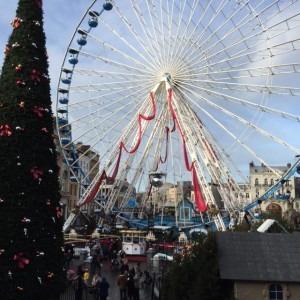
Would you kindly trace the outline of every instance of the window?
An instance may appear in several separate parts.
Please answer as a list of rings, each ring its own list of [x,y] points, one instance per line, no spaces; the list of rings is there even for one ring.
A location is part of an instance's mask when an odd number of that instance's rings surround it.
[[[132,243],[132,239],[131,236],[127,236],[125,237],[124,238],[124,242],[127,243]]]
[[[259,182],[258,183],[258,178],[256,178],[255,181],[255,186],[258,186]]]
[[[133,243],[138,244],[139,244],[139,237],[133,237]]]
[[[190,209],[187,207],[181,207],[180,210],[180,218],[181,220],[185,220],[190,219]]]
[[[264,179],[264,185],[268,185],[268,180],[266,179]]]
[[[281,285],[277,284],[271,284],[269,287],[269,300],[283,300],[283,293]]]

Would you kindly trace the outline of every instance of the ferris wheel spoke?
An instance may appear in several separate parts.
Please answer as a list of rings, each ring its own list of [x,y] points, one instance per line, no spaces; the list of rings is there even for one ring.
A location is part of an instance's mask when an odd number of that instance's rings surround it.
[[[283,64],[273,64],[267,67],[264,66],[252,68],[246,65],[246,68],[237,68],[233,69],[227,68],[221,69],[217,71],[207,72],[195,73],[195,76],[199,77],[200,76],[207,75],[218,76],[217,79],[221,80],[244,79],[258,77],[263,77],[271,75],[273,76],[277,76],[298,73],[300,73],[300,63],[296,62],[295,63]],[[185,77],[187,78],[191,78],[191,74],[186,74]],[[220,77],[221,74],[228,75],[225,77]]]
[[[141,27],[147,40],[147,44],[146,44],[134,28],[134,27],[126,17],[122,13],[120,9],[116,6],[116,10],[124,24],[134,38],[135,41],[137,41],[144,51],[147,53],[151,60],[152,60],[157,64],[155,65],[160,64],[161,60],[158,55],[159,55],[159,53],[157,45],[156,46],[154,42],[158,40],[150,34],[152,33],[148,30],[146,23],[141,18],[141,14],[138,15],[138,18],[141,23],[139,24],[144,24]],[[134,4],[133,8],[138,10],[138,5]],[[155,34],[155,31],[152,32]],[[147,49],[151,49],[151,51],[149,50]],[[147,4],[148,6],[148,1]]]
[[[191,51],[192,51],[192,46],[191,44],[188,48],[189,42],[190,40],[194,40],[195,43],[200,40],[203,36],[205,34],[206,30],[205,28],[208,28],[208,23],[202,30],[200,29],[204,26],[202,24],[203,20],[209,9],[212,5],[213,0],[212,0],[207,3],[205,9],[202,5],[201,2],[198,2],[199,6],[203,9],[203,11],[200,17],[195,25],[193,30],[188,37],[182,44],[181,51],[183,57],[187,57],[188,60],[189,58],[190,57],[186,55]],[[219,3],[220,7],[224,7],[224,5],[225,5],[224,0],[223,1]],[[183,35],[183,36],[189,34],[186,26],[186,29]],[[213,21],[214,17],[212,17],[209,22],[210,23]],[[203,32],[199,35],[198,31],[199,29]],[[173,55],[175,56],[178,52],[178,51]],[[187,50],[184,49],[188,46]],[[196,37],[195,41],[194,39],[195,35]]]
[[[73,74],[78,75],[92,77],[101,77],[107,79],[118,79],[127,80],[129,76],[131,78],[135,78],[138,80],[143,79],[145,82],[148,78],[147,75],[143,74],[129,73],[116,72],[112,72],[101,70],[81,69],[78,68],[73,70]]]
[[[194,27],[203,27],[202,32],[198,35],[193,43],[190,43],[191,39],[191,35],[190,37],[186,39],[185,43],[183,43],[181,49],[180,48],[182,57],[186,57],[186,61],[190,60],[190,54],[194,52],[193,48],[195,43],[197,43],[205,36],[207,31],[208,31],[209,27],[214,21],[217,16],[219,11],[226,5],[227,0],[225,1],[220,2],[216,13],[210,18],[208,23],[203,26],[202,24],[203,20],[206,16],[206,13],[211,9],[212,3],[212,1],[208,2],[204,11],[201,15],[196,26]],[[199,53],[197,60],[202,61],[202,57],[199,55],[203,53]],[[179,48],[178,48],[175,54],[175,55],[179,55]],[[189,46],[186,51],[185,49],[189,43],[191,45]],[[183,67],[183,64],[180,64],[179,67]],[[199,5],[201,6],[201,4],[199,1]],[[181,44],[181,40],[180,43],[178,44]],[[201,49],[200,46],[199,49]]]
[[[218,34],[225,25],[229,22],[233,22],[234,26],[232,26],[231,30],[227,31],[221,38],[218,38],[216,42],[210,45],[209,43],[209,48],[206,48],[206,51],[210,51],[214,48],[220,43],[224,46],[223,42],[229,37],[235,33],[241,31],[245,27],[249,27],[249,23],[258,18],[258,22],[254,28],[248,29],[247,28],[248,32],[254,31],[258,26],[262,26],[258,16],[264,12],[264,11],[273,6],[276,6],[276,3],[280,0],[277,0],[270,4],[268,8],[263,8],[261,11],[257,12],[256,11],[259,5],[253,8],[249,5],[250,1],[246,1],[242,4],[238,3],[239,10],[233,10],[229,16],[225,16],[221,9],[220,13],[222,14],[224,21],[214,32],[212,32],[208,38],[202,42],[201,47],[205,46],[212,38]],[[243,19],[240,20],[236,23],[234,23],[233,19],[241,10],[245,8],[246,6],[250,12],[249,16],[245,15]],[[248,39],[248,33],[244,34]],[[232,43],[239,41],[239,37],[237,40]]]
[[[88,136],[88,132],[93,132],[93,128],[96,126],[97,127],[103,126],[100,124],[106,124],[104,128],[107,126],[107,122],[112,115],[117,115],[120,110],[119,108],[116,112],[116,110],[111,111],[110,115],[105,117],[101,119],[101,122],[95,123],[94,119],[90,121],[85,121],[85,116],[82,117],[82,122],[83,126],[88,128],[84,131],[83,132],[83,127],[81,126],[72,130],[72,133],[76,132],[76,130],[80,132],[80,135],[74,134],[78,137],[72,141],[81,140],[80,139],[84,136]],[[114,124],[114,125],[110,123],[109,129],[105,129],[106,135],[108,135],[110,131],[114,130],[114,127],[117,127],[119,123],[120,123],[127,118],[129,123],[130,118],[126,115],[125,114],[122,118],[118,118],[119,121]],[[131,112],[134,111],[134,114],[138,109],[138,107],[133,107],[132,109],[131,107]],[[90,141],[95,139],[93,135],[89,135],[92,137],[86,142],[90,142]],[[97,140],[96,139],[95,144],[91,145],[94,146],[101,141]],[[102,135],[101,138],[102,141],[104,137],[106,136]],[[80,121],[77,118],[76,122]],[[115,142],[111,140],[110,143],[111,143]],[[128,115],[131,114],[129,110]],[[89,126],[89,124],[91,124],[94,126]],[[90,118],[93,115],[89,115]],[[66,145],[67,148],[70,145]]]
[[[131,177],[131,186],[134,186],[137,182],[146,164],[147,159],[150,154],[151,147],[154,145],[155,139],[159,140],[154,151],[154,159],[152,164],[154,167],[158,160],[158,156],[161,151],[161,146],[163,138],[164,132],[163,127],[161,126],[156,126],[149,137],[143,153],[142,153],[140,158],[138,158],[137,166],[136,170],[133,171],[128,168],[125,167],[123,170],[123,174],[120,174],[120,178],[124,179],[128,177],[130,171],[133,173]],[[123,164],[126,166],[132,165],[133,156],[128,156],[125,163]],[[163,118],[161,115],[158,119],[160,120],[157,122],[166,122],[164,121],[166,118],[166,114],[163,114]],[[127,198],[125,195],[124,199],[125,199],[129,198],[131,190],[129,188],[127,191]],[[116,198],[112,202],[116,202]]]
[[[249,92],[267,94],[285,95],[292,96],[299,96],[300,94],[300,88],[294,87],[281,86],[267,85],[258,85],[250,84],[252,85],[247,84],[227,82],[221,82],[209,80],[204,80],[203,82],[207,83],[213,90],[213,86],[217,86],[221,90],[245,91]]]
[[[231,79],[230,73],[233,72],[243,66],[247,67],[251,64],[258,63],[256,64],[262,63],[262,66],[266,64],[265,56],[262,54],[269,49],[265,49],[255,50],[247,53],[246,55],[242,54],[237,55],[230,58],[223,59],[219,61],[218,60],[214,63],[206,64],[198,67],[194,66],[195,73],[202,75],[200,76],[207,75],[218,75],[220,69],[220,73],[225,72]],[[296,53],[300,48],[298,45],[298,39],[293,41],[279,44],[272,47],[272,58],[275,59],[278,57],[278,59],[283,55],[291,54],[294,52]],[[216,72],[211,72],[205,73],[208,67],[216,67]],[[244,61],[244,62],[233,65],[231,61],[234,58],[236,61],[240,59]],[[182,71],[182,76],[191,76],[187,69]],[[290,66],[290,68],[299,64],[297,63],[291,63],[285,66],[287,67]],[[272,65],[264,67],[266,70],[271,70]],[[299,73],[298,68],[295,68],[295,73]],[[218,69],[218,66],[223,66],[222,64],[225,64],[224,67]],[[273,75],[272,70],[269,75]],[[292,47],[289,46],[292,45]]]
[[[149,1],[146,1],[147,9],[147,13],[149,17],[148,21],[144,20],[144,18],[141,18],[142,14],[141,12],[140,14],[140,8],[136,2],[135,0],[134,2],[134,7],[136,7],[139,12],[139,20],[142,25],[141,27],[147,39],[147,41],[151,50],[151,54],[155,57],[156,63],[158,68],[162,68],[162,58],[160,50],[160,46],[158,42],[157,33],[157,29],[155,29],[155,24],[157,24],[157,20],[156,7],[154,3],[152,2],[150,7]]]
[[[235,67],[238,67],[242,65],[248,64],[252,62],[264,62],[265,64],[265,58],[264,53],[269,52],[268,55],[269,56],[271,55],[272,58],[275,58],[285,54],[299,50],[299,39],[295,39],[295,40],[282,43],[274,44],[271,48],[269,47],[256,49],[253,47],[248,47],[248,50],[252,50],[250,49],[253,48],[255,49],[253,51],[249,51],[246,53],[242,53],[240,52],[233,55],[229,58],[226,58],[221,61],[218,62],[214,65],[218,65],[221,63],[229,63],[230,66],[230,62],[244,57],[245,58],[249,59],[249,61],[245,63],[235,65]],[[262,57],[254,57],[258,55],[264,56]]]
[[[92,132],[95,125],[97,127],[105,128],[108,127],[105,131],[105,135],[102,135],[101,138],[102,139],[112,131],[116,128],[118,128],[119,124],[123,122],[125,120],[129,121],[131,116],[132,112],[136,113],[136,111],[139,111],[139,104],[135,104],[137,105],[129,108],[131,109],[124,115],[120,118],[118,113],[122,110],[120,108],[116,110],[111,110],[110,114],[106,116],[101,117],[100,121],[96,122],[98,123],[94,123],[98,118],[93,119],[95,120],[89,118],[90,121],[85,121],[85,118],[89,116],[90,117],[94,116],[92,115],[94,114],[90,114],[82,117],[83,122],[82,122],[85,127],[87,127],[87,131],[83,131],[83,127],[79,127],[78,130],[80,133],[76,139],[74,141],[79,140],[90,132]],[[116,116],[118,121],[113,124],[109,121],[112,116]],[[76,122],[80,121],[77,118]],[[89,126],[91,125],[89,124],[93,124],[94,126]],[[100,141],[96,141],[97,144]],[[94,138],[92,135],[92,139]],[[109,123],[109,127],[108,126]]]
[[[223,108],[215,103],[212,103],[211,101],[204,97],[196,94],[192,92],[192,94],[196,95],[201,98],[201,100],[218,110],[233,118],[241,123],[267,137],[277,142],[291,150],[295,152],[296,153],[300,153],[300,149],[293,146],[280,139],[266,131],[262,129],[248,121],[231,112],[226,109]],[[195,102],[195,100],[189,97],[192,102],[200,109],[200,108],[199,104]],[[207,114],[207,110],[205,113]],[[188,97],[187,93],[186,96]],[[204,111],[203,109],[200,110]]]
[[[166,64],[167,66],[172,64],[171,61],[171,52],[172,48],[170,46],[172,43],[172,36],[174,25],[175,25],[173,21],[174,11],[174,1],[170,2],[172,3],[168,2],[168,8],[167,6],[168,11],[167,16],[167,23],[168,29],[169,27],[168,33],[166,36],[167,40],[167,44],[168,46],[166,50],[167,51],[166,56]]]
[[[242,36],[244,37],[238,37],[232,42],[227,46],[222,48],[222,51],[218,51],[214,53],[212,51],[213,46],[211,44],[209,49],[206,49],[206,51],[211,53],[207,58],[207,60],[210,60],[225,52],[230,51],[230,55],[229,55],[224,59],[217,62],[219,64],[224,62],[228,60],[232,61],[242,56],[253,54],[254,53],[248,50],[255,49],[254,52],[259,51],[259,52],[266,51],[270,51],[270,47],[262,47],[257,50],[258,46],[265,44],[263,39],[257,41],[259,42],[251,43],[251,47],[247,45],[241,49],[240,51],[238,47],[236,51],[233,47],[237,47],[242,43],[250,42],[253,38],[257,39],[257,37],[266,32],[274,31],[273,35],[268,36],[269,41],[274,41],[276,37],[280,36],[296,29],[299,25],[293,25],[293,20],[297,18],[299,14],[296,14],[291,17],[275,24],[270,25],[266,28],[263,28],[259,31],[255,30],[253,34],[247,35]],[[278,43],[272,45],[272,49],[279,48],[287,44],[292,43],[289,41],[285,43]],[[199,55],[192,58],[191,62],[199,60]],[[289,51],[282,48],[282,53]],[[294,44],[295,48],[293,49],[298,49],[296,44]],[[276,55],[276,53],[272,53],[272,56]],[[295,42],[299,39],[295,39],[294,42]],[[276,28],[280,26],[283,28]]]
[[[196,115],[195,117],[196,123],[197,125],[195,129],[197,133],[200,133],[201,137],[201,142],[203,145],[204,152],[207,152],[208,157],[213,158],[209,160],[213,163],[206,164],[206,168],[210,169],[210,173],[214,183],[218,183],[219,185],[220,193],[223,194],[222,198],[226,205],[232,209],[238,207],[242,207],[246,205],[246,201],[238,184],[234,179],[232,172],[227,166],[224,162],[230,160],[230,165],[232,169],[240,175],[240,178],[244,178],[240,172],[236,167],[233,161],[231,161],[227,154],[223,156],[224,152],[220,150],[218,144],[216,143],[200,121]],[[226,187],[228,183],[234,188],[235,193],[230,189],[226,191]],[[193,110],[189,105],[188,107],[189,115],[195,115]],[[199,153],[201,157],[204,161],[208,159],[203,158],[203,154]],[[196,145],[198,141],[194,141],[195,145]],[[193,135],[194,137],[199,134]],[[237,192],[238,194],[238,199],[237,196]],[[229,194],[229,197],[226,195]],[[188,126],[188,130],[190,130]]]
[[[215,11],[212,5],[209,9],[213,11],[213,15],[210,20],[210,21],[204,28],[201,35],[196,38],[195,42],[201,41],[201,45],[200,43],[200,48],[204,48],[205,44],[209,44],[209,43],[213,38],[220,30],[230,19],[230,17],[226,17],[222,14],[222,10],[226,5],[229,2],[223,2],[222,4],[221,2]],[[196,51],[192,48],[191,44],[190,47],[185,51],[184,56],[186,56],[186,59],[190,60],[192,62],[196,60],[201,62],[203,57],[199,57],[199,53],[196,57],[193,57]],[[213,32],[211,32],[210,27],[211,24],[219,18],[219,15],[222,15],[222,21],[221,25],[219,25],[218,29]],[[232,17],[237,13],[244,8],[244,6],[249,2],[245,2],[239,9],[238,11],[234,10],[232,13],[231,17]],[[222,42],[218,38],[218,42],[214,43],[216,44],[210,45],[210,49],[206,49],[207,53],[217,45],[217,43]],[[232,32],[230,31],[225,34],[225,36],[229,36]],[[238,26],[236,26],[233,30],[237,30]],[[209,36],[205,37],[202,42],[201,39],[207,35]],[[225,52],[227,51],[224,48]]]
[[[268,165],[263,159],[256,154],[254,150],[249,147],[241,140],[224,126],[222,123],[217,120],[207,111],[201,108],[202,112],[205,114],[219,126],[230,136],[244,148],[262,163],[266,165]],[[268,167],[273,173],[278,175],[279,177],[279,173],[274,169],[269,166]]]
[[[156,65],[158,61],[153,58],[153,53],[156,53],[153,51],[151,52],[147,49],[149,49],[149,45],[145,45],[140,39],[139,41],[145,54],[147,54],[147,57],[143,56],[143,52],[137,50],[134,46],[127,41],[129,40],[125,38],[113,28],[102,19],[101,20],[102,24],[111,32],[111,34],[116,36],[116,39],[121,41],[138,57],[145,63],[148,62],[152,68],[156,68]],[[130,32],[134,35],[136,34],[134,31]],[[129,28],[132,29],[133,25],[130,25]],[[146,33],[145,36],[149,36]],[[152,61],[152,63],[149,62]],[[150,40],[149,43],[150,45]]]
[[[103,56],[95,55],[82,51],[80,51],[80,55],[90,59],[101,61],[109,65],[120,68],[122,70],[135,71],[141,74],[146,74],[150,75],[151,73],[151,69],[146,68],[146,71],[144,67],[143,69],[143,64],[140,62],[136,61],[131,58],[127,56],[126,58],[124,55],[124,59],[126,59],[126,62],[133,62],[137,64],[136,66],[134,65],[130,65],[127,63],[123,63],[121,59],[120,61],[115,60],[111,60]],[[116,50],[110,49],[114,52]],[[120,55],[120,53],[122,52],[118,51]]]
[[[223,100],[233,102],[243,106],[252,108],[258,111],[259,111],[275,115],[284,118],[288,119],[293,121],[300,122],[300,116],[294,115],[287,112],[285,112],[281,110],[277,110],[270,107],[250,102],[244,99],[221,93],[219,93],[212,89],[208,90],[205,90],[211,94],[215,95],[220,98],[225,99]]]
[[[132,107],[131,108],[132,101],[130,102],[126,101],[123,97],[119,97],[112,101],[111,101],[109,97],[107,102],[100,101],[102,102],[100,102],[96,101],[94,106],[92,107],[90,105],[91,99],[90,99],[86,101],[86,106],[84,101],[80,102],[81,109],[80,107],[79,110],[76,104],[73,110],[77,112],[81,110],[85,111],[87,107],[90,110],[85,114],[81,113],[82,116],[73,121],[69,122],[70,125],[74,125],[72,124],[76,122],[81,122],[85,124],[86,126],[86,119],[90,117],[91,115],[90,109],[95,106],[96,107],[100,107],[95,111],[94,109],[92,115],[95,115],[100,116],[97,113],[101,113],[101,120],[97,123],[97,126],[101,126],[104,123],[108,122],[111,117],[113,116],[117,116],[119,112],[123,110],[124,108],[124,100],[129,109],[127,114],[129,115],[130,113],[135,112],[139,105],[139,103],[137,103]],[[136,92],[129,95],[133,97],[135,96],[139,96],[139,92]],[[107,112],[106,114],[102,114],[101,112],[104,108]],[[82,131],[82,129],[80,126],[79,130]],[[72,112],[72,109],[69,111]]]
[[[104,92],[114,90],[112,91],[116,94],[122,90],[128,91],[132,90],[141,89],[146,85],[144,80],[131,80],[131,82],[128,78],[128,81],[124,81],[124,80],[116,82],[106,83],[101,83],[85,85],[81,85],[73,86],[71,92],[75,94],[75,93],[86,92],[88,89],[90,92],[99,91]],[[154,83],[156,82],[153,82],[152,86],[156,85]],[[149,85],[148,81],[147,83],[147,87]]]

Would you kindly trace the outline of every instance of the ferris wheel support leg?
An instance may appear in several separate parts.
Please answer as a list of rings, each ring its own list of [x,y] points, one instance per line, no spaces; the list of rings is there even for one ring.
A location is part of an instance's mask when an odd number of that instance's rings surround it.
[[[63,232],[66,232],[68,230],[75,220],[77,216],[78,215],[72,212],[69,216],[67,220],[65,222],[63,228]]]
[[[216,224],[216,229],[219,231],[226,231],[227,229],[222,216],[220,212],[214,217],[215,226]]]

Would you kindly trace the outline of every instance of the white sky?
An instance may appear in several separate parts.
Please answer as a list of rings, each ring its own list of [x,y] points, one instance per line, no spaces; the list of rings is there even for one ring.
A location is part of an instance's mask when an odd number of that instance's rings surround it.
[[[62,1],[58,0],[49,0],[47,1],[43,1],[44,21],[44,30],[46,34],[47,44],[47,48],[49,59],[49,71],[50,75],[52,92],[51,91],[53,104],[55,105],[56,101],[56,90],[65,52],[77,25],[91,2],[90,0],[75,0],[77,1],[66,0]],[[0,65],[1,69],[4,59],[4,48],[13,29],[10,23],[14,19],[18,3],[17,0],[6,1],[0,0],[0,4],[1,8],[0,13]]]

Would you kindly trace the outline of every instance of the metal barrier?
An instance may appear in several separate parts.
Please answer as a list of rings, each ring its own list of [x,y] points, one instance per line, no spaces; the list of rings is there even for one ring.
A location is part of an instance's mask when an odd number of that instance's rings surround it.
[[[94,288],[90,286],[86,285],[86,283],[79,277],[75,277],[75,278],[69,281],[68,284],[66,291],[55,297],[52,297],[47,300],[95,300],[96,298],[96,294]],[[78,280],[81,280],[81,285],[78,285]]]

